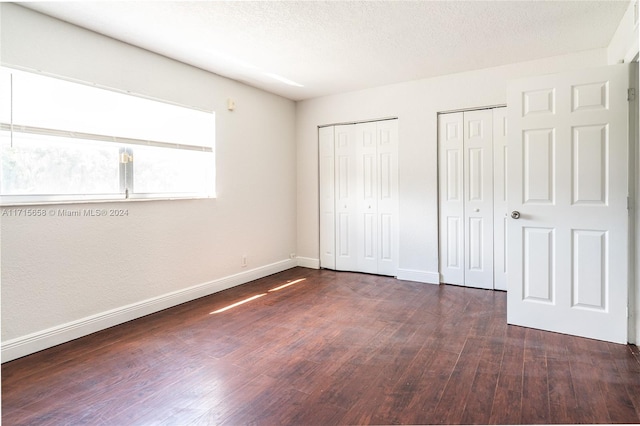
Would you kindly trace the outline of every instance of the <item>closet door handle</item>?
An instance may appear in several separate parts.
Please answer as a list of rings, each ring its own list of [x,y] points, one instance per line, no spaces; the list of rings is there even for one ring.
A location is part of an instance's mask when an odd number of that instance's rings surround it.
[[[521,215],[520,212],[516,211],[512,211],[511,216],[514,219],[519,219]]]

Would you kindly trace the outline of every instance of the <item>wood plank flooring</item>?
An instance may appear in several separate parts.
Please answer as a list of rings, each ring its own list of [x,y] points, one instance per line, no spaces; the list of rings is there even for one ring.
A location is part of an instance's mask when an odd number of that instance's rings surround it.
[[[612,344],[506,325],[506,293],[414,283],[379,276],[297,268],[157,313],[2,365],[2,424],[7,425],[212,425],[459,424],[640,423],[640,366],[637,347]],[[256,295],[260,297],[217,314],[210,313]],[[268,291],[299,279],[304,280],[276,291]]]

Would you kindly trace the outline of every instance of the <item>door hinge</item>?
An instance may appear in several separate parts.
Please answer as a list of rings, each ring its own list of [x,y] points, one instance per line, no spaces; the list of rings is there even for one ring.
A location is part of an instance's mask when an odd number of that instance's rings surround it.
[[[636,97],[636,89],[634,88],[628,88],[628,96],[627,100],[630,101],[635,101]]]

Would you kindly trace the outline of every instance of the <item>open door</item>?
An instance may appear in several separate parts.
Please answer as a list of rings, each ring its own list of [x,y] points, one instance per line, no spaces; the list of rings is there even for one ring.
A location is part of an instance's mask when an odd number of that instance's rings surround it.
[[[626,64],[513,81],[508,90],[508,207],[511,217],[508,221],[508,323],[518,325],[619,343],[627,343],[628,239],[628,108],[627,95],[629,68]]]

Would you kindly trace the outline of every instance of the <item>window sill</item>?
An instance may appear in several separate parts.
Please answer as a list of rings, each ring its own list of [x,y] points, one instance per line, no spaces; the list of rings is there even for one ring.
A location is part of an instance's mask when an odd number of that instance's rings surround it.
[[[129,203],[161,201],[197,200],[213,200],[217,198],[216,196],[186,196],[182,197],[174,196],[158,196],[156,197],[135,197],[115,199],[95,199],[73,200],[32,201],[0,202],[0,208],[17,207],[49,206],[62,205],[75,205],[94,204],[117,203]]]

